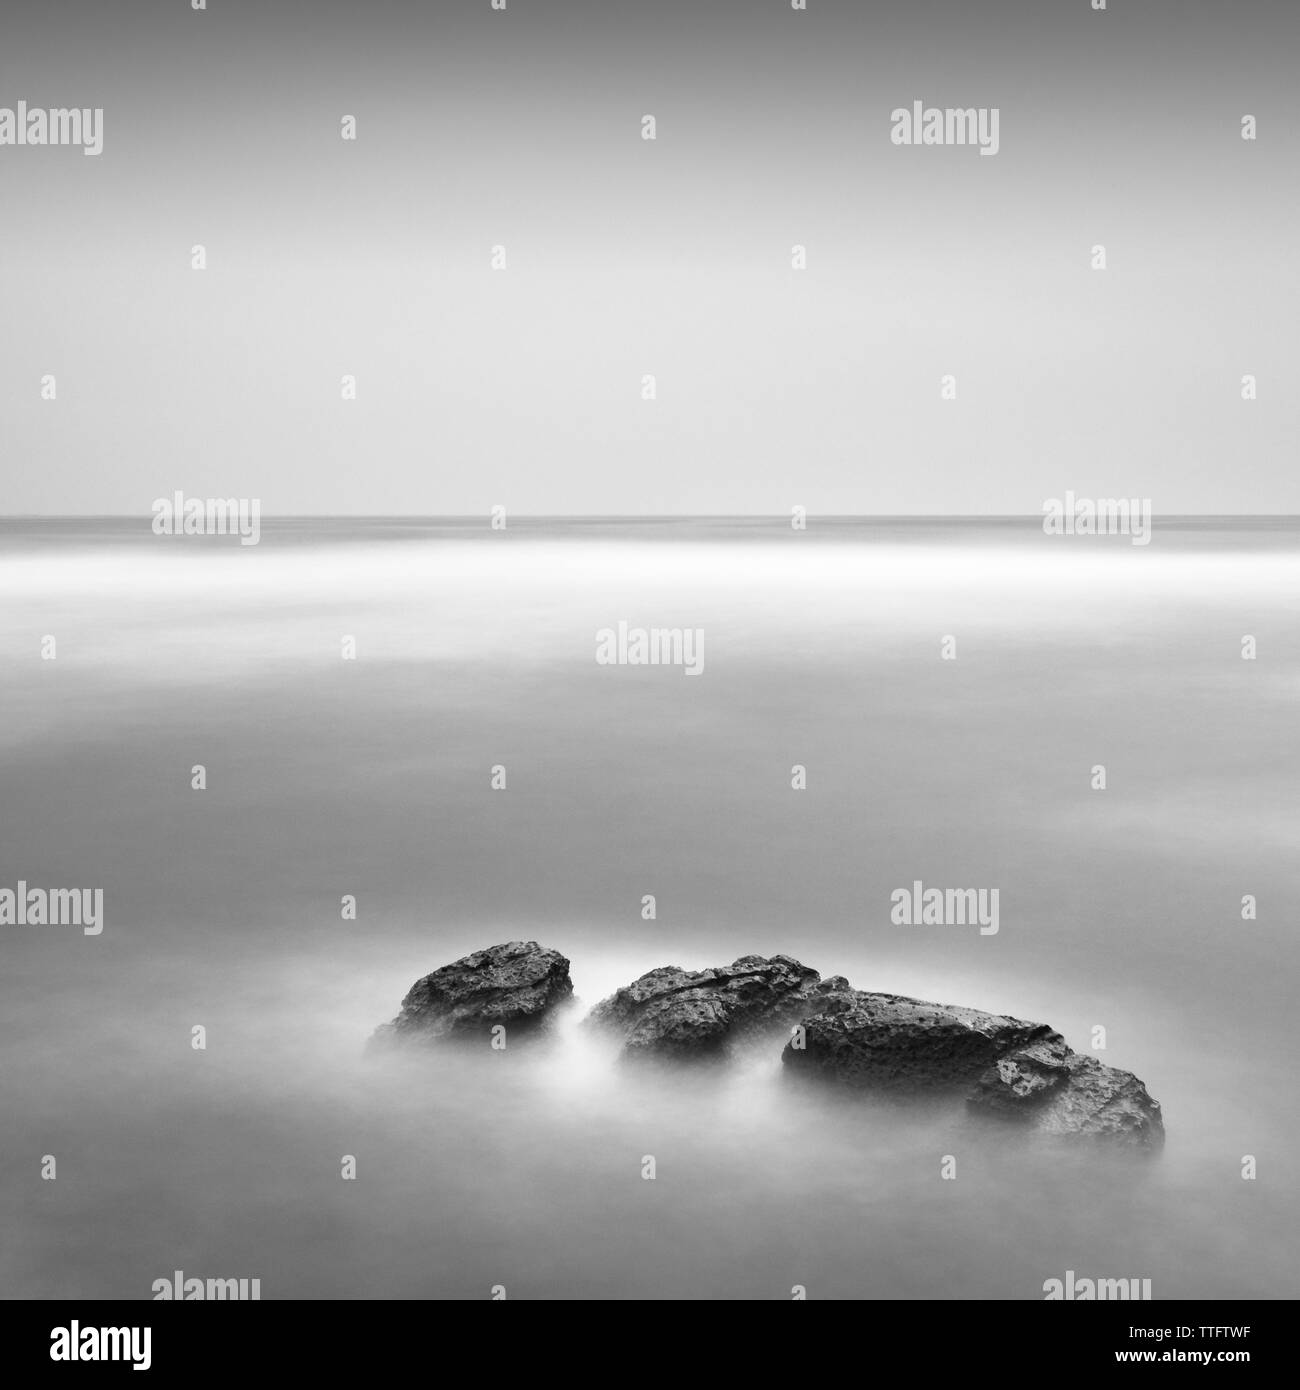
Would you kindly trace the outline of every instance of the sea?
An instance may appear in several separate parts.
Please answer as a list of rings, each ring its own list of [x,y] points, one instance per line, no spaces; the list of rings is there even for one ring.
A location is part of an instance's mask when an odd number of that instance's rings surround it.
[[[1154,518],[1151,537],[1046,535],[1038,518],[830,518],[562,519],[264,518],[260,538],[155,536],[147,518],[0,521],[0,886],[102,889],[103,925],[0,925],[0,1297],[149,1299],[172,1276],[260,1279],[261,1298],[1040,1299],[1053,1278],[1150,1278],[1154,1299],[1300,1296],[1296,1216],[1300,1118],[1292,1054],[1300,973],[1300,521],[1294,518]],[[797,1085],[783,1073],[780,1037],[706,1070],[632,1068],[581,1022],[583,1009],[654,966],[713,966],[781,952],[860,987],[1050,1022],[1075,1049],[1138,1075],[1163,1108],[1167,1143],[1154,1157],[972,1128],[959,1104],[917,1107]],[[541,1043],[375,1055],[365,1044],[418,978],[476,948],[533,939],[569,957],[577,1003]],[[999,891],[999,929],[891,921],[892,894],[914,885]],[[697,634],[699,667],[599,662],[599,635],[620,625]]]

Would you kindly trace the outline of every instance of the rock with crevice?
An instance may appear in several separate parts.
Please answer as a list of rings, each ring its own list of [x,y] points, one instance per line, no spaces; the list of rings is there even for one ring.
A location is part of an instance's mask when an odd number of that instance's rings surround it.
[[[512,941],[476,951],[417,980],[403,1000],[398,1017],[377,1029],[372,1041],[377,1044],[411,1041],[424,1042],[489,1039],[496,1026],[505,1026],[507,1042],[538,1033],[552,1021],[558,1009],[571,1000],[573,991],[567,957],[534,941]]]
[[[1059,1034],[1046,1025],[962,1007],[935,1004],[905,996],[856,991],[835,1010],[804,1019],[801,1036],[787,1044],[783,1060],[791,1071],[818,1077],[851,1089],[913,1093],[970,1087],[999,1057],[1034,1044],[1065,1045]]]
[[[853,992],[842,976],[823,981],[817,971],[784,954],[768,958],[752,955],[739,958],[730,965],[690,971],[674,966],[659,967],[638,978],[595,1006],[588,1018],[590,1025],[620,1037],[624,1056],[690,1059],[719,1058],[739,1042],[782,1031],[812,1013],[831,1013]]]

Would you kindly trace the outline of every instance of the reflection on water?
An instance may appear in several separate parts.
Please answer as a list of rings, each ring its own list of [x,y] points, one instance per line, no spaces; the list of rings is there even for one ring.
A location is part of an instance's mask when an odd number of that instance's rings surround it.
[[[262,1278],[263,1296],[525,1296],[784,1297],[1036,1297],[1053,1276],[1151,1277],[1155,1296],[1296,1296],[1288,1218],[1298,1138],[1287,1039],[1297,979],[1294,708],[1300,688],[1300,542],[1287,524],[1159,527],[1150,547],[1049,541],[1030,525],[836,524],[796,540],[746,523],[540,524],[495,537],[479,525],[267,522],[257,549],[169,543],[125,523],[0,524],[0,881],[104,888],[105,933],[5,927],[0,938],[0,1092],[5,1295],[147,1297],[152,1280],[174,1272]],[[781,950],[857,984],[1050,1021],[1081,1052],[1103,1024],[1108,1062],[1137,1072],[1164,1106],[1169,1142],[1154,1163],[989,1138],[948,1110],[917,1112],[792,1090],[772,1048],[709,1075],[630,1074],[570,1019],[551,1048],[362,1060],[363,1043],[417,976],[476,947],[522,936],[563,949],[587,1004],[655,964],[704,965]],[[594,632],[619,621],[707,630],[707,674],[596,666]],[[914,881],[1000,889],[1001,931],[891,925],[890,891]],[[1242,634],[1258,636],[1259,661],[1240,661]],[[57,1155],[58,1180],[40,1182],[41,1155]],[[1258,897],[1259,920],[1241,921],[1241,894]],[[808,767],[808,791],[790,791],[792,764]],[[358,896],[358,921],[340,920],[342,894]],[[957,636],[958,661],[938,661],[943,635]],[[1239,1178],[1242,1155],[1258,1156],[1259,1180]],[[509,768],[507,792],[489,790],[494,764]],[[38,659],[43,635],[58,636],[57,661]],[[1088,787],[1095,763],[1108,766],[1106,793]],[[339,659],[343,634],[357,637],[358,661]],[[208,768],[208,791],[189,789],[195,763]],[[357,1181],[339,1178],[343,1154],[357,1156]]]

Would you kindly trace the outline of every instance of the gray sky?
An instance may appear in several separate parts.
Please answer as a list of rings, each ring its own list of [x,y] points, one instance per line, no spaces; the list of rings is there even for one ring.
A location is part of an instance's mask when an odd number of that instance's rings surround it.
[[[104,151],[0,147],[0,513],[147,513],[155,496],[259,496],[267,513],[594,513],[907,513],[1032,513],[1061,494],[1151,497],[1156,512],[1300,512],[1296,370],[1300,6],[1282,1],[1115,0],[1100,14],[1085,0],[867,4],[839,1],[661,4],[567,0],[359,5],[212,0],[203,14],[176,0],[113,7],[84,0],[5,13],[0,106],[103,106]],[[892,145],[890,112],[913,103],[1000,109],[1000,151]],[[1258,376],[1258,401],[1240,400],[1242,374]],[[1258,141],[1239,138],[1244,113],[1258,117]],[[343,374],[357,376],[358,400],[339,399]],[[342,115],[357,116],[356,143],[339,138]],[[190,270],[192,244],[207,247],[208,270]],[[39,398],[44,373],[57,376],[57,401]],[[793,244],[807,246],[808,270],[790,269]],[[943,374],[956,375],[957,400],[939,399]],[[658,140],[641,140],[642,115],[656,116]],[[640,399],[645,373],[657,377],[658,400]],[[1108,269],[1089,268],[1095,243],[1106,245]],[[506,246],[508,270],[489,269],[495,244]]]

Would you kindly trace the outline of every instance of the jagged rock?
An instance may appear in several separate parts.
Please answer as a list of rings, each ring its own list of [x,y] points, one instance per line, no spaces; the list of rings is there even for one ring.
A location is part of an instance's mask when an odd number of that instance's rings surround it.
[[[901,996],[854,991],[836,1010],[803,1019],[802,1047],[796,1038],[787,1045],[782,1059],[791,1070],[819,1076],[851,1088],[911,1092],[968,1087],[1003,1055],[1039,1043],[1065,1048],[1064,1040],[1046,1025],[955,1006],[939,1005]]]
[[[589,1015],[589,1023],[622,1036],[625,1055],[688,1058],[718,1057],[735,1041],[767,1030],[776,1031],[814,1013],[829,1013],[846,1001],[853,991],[841,976],[822,981],[818,972],[783,954],[767,958],[752,955],[739,958],[729,966],[690,971],[671,966],[654,969],[598,1004]]]
[[[571,998],[573,988],[569,973],[570,962],[558,952],[533,942],[514,941],[477,951],[418,980],[404,998],[399,1016],[376,1031],[374,1043],[410,1040],[430,1041],[485,1038],[497,1024],[506,1026],[507,1040],[539,1030],[552,1016],[555,1009]]]
[[[1161,1108],[1133,1073],[1101,1064],[1092,1057],[1068,1052],[1062,1057],[1045,1058],[1031,1055],[1033,1048],[1001,1059],[982,1076],[968,1101],[972,1111],[1020,1120],[1037,1133],[1052,1135],[1091,1135],[1147,1149],[1159,1148],[1165,1140]]]
[[[971,1113],[1017,1122],[1036,1133],[1052,1135],[1091,1135],[1155,1150],[1164,1142],[1161,1108],[1137,1077],[1073,1052],[1058,1033],[1046,1025],[954,1006],[937,1005],[903,997],[855,991],[837,1000],[836,1011],[804,1019],[802,1043],[792,1038],[782,1057],[790,1073],[819,1077],[853,1089],[904,1094],[964,1091]]]

